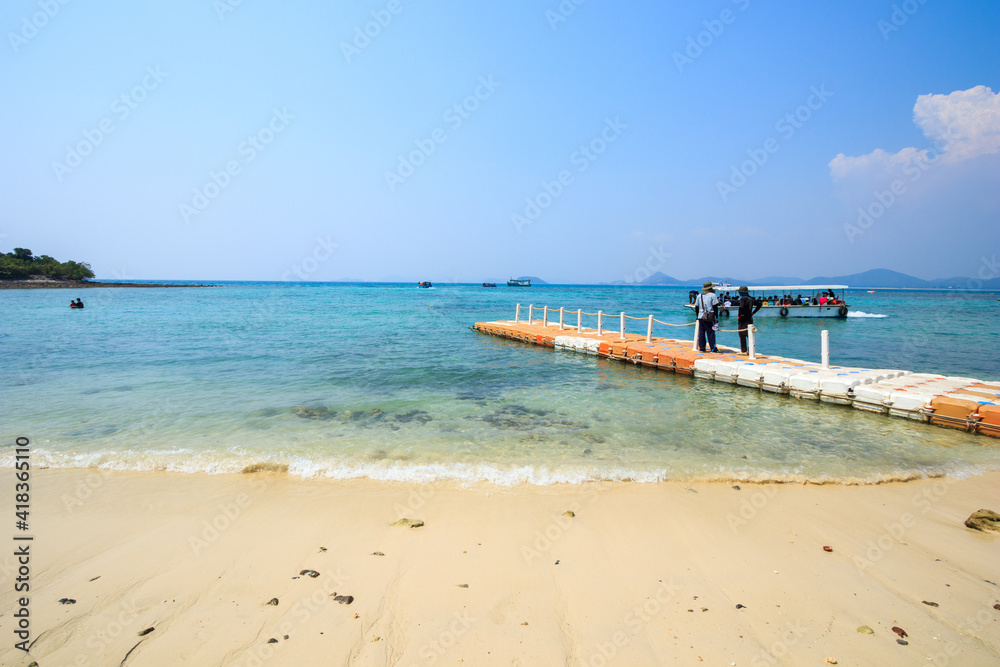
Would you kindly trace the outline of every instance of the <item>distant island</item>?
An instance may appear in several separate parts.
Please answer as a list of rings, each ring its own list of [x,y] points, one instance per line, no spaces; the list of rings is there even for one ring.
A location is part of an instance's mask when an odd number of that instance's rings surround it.
[[[89,264],[73,261],[61,262],[47,255],[34,256],[31,250],[23,248],[14,248],[12,252],[0,254],[0,280],[36,280],[79,281],[91,278],[95,276]]]
[[[799,285],[844,284],[854,288],[911,289],[1000,289],[1000,278],[993,278],[985,280],[959,276],[929,280],[925,280],[899,272],[887,269],[874,269],[865,272],[838,276],[824,276],[807,279],[784,276],[771,276],[752,280],[735,278],[727,276],[706,276],[683,280],[658,272],[639,282],[616,281],[608,284],[617,285],[656,286],[699,286],[709,280],[716,282],[727,282],[734,285]]]
[[[0,289],[76,288],[123,287],[185,287],[206,285],[161,284],[145,283],[110,283],[89,281],[96,276],[88,263],[69,260],[62,263],[47,255],[34,256],[30,249],[14,248],[12,252],[0,253]]]

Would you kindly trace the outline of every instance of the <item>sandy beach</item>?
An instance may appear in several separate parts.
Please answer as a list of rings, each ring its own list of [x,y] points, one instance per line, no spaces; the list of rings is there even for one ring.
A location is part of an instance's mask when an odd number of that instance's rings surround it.
[[[996,665],[1000,659],[1000,535],[973,531],[962,524],[975,509],[1000,507],[1000,474],[869,486],[731,485],[715,483],[611,484],[513,489],[299,479],[271,473],[220,476],[51,469],[32,471],[29,655],[14,648],[17,565],[10,548],[1,561],[3,665],[301,665],[328,664],[379,665],[659,665],[663,664],[756,665],[794,664],[891,665]],[[2,470],[3,488],[13,489],[13,470]],[[424,521],[420,528],[392,524],[403,518]]]

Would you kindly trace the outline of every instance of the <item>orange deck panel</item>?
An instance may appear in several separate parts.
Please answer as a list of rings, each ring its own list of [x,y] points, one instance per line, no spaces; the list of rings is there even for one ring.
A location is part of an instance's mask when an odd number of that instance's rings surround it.
[[[956,428],[966,428],[968,418],[979,410],[980,404],[976,401],[943,396],[932,399],[931,406],[934,411],[930,418],[930,422],[937,425]]]
[[[979,411],[981,421],[978,427],[978,432],[995,437],[1000,437],[1000,405],[991,405],[985,404],[980,406]]]

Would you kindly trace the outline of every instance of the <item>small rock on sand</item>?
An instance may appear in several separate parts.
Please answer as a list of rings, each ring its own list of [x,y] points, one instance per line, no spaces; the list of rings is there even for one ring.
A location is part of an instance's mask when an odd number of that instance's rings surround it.
[[[939,607],[939,604],[935,602],[923,600],[922,603],[929,606],[935,607]]]
[[[985,532],[1000,532],[1000,514],[991,510],[984,509],[980,509],[970,515],[970,517],[965,521],[965,525],[970,528]]]
[[[278,598],[272,598],[265,604],[267,605],[274,606],[278,606],[279,602]]]
[[[897,626],[893,626],[892,631],[896,633],[899,637],[904,638],[908,636],[907,632],[903,629]]]
[[[424,522],[422,520],[414,519],[402,518],[391,525],[396,526],[401,526],[413,528],[418,528],[424,526]]]
[[[353,596],[347,595],[335,595],[333,598],[334,601],[343,604],[350,605],[354,600]]]
[[[303,569],[305,570],[300,571],[299,576],[308,576],[312,578],[316,578],[320,575],[318,571],[307,569]]]
[[[69,604],[73,604],[77,603],[75,599],[67,598],[63,598],[57,601],[60,602],[58,603],[65,605]]]
[[[863,634],[873,635],[875,630],[866,625],[862,625],[857,628],[857,632]]]
[[[141,637],[149,634],[153,632],[155,628],[151,627],[138,631],[137,635]]]
[[[575,517],[575,513],[571,510],[567,510],[567,511],[563,513],[563,516],[572,518]]]

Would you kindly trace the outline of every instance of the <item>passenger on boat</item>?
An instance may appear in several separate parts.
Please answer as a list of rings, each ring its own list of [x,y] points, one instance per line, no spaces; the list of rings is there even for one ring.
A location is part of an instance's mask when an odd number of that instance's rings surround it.
[[[819,305],[825,305],[828,299],[828,298],[824,292],[819,298]]]
[[[697,296],[698,296],[698,292],[695,290],[690,290],[689,293],[689,304],[694,304]]]
[[[793,300],[793,305],[799,305],[799,306],[803,305],[803,301],[802,296],[800,293],[794,301]]]

